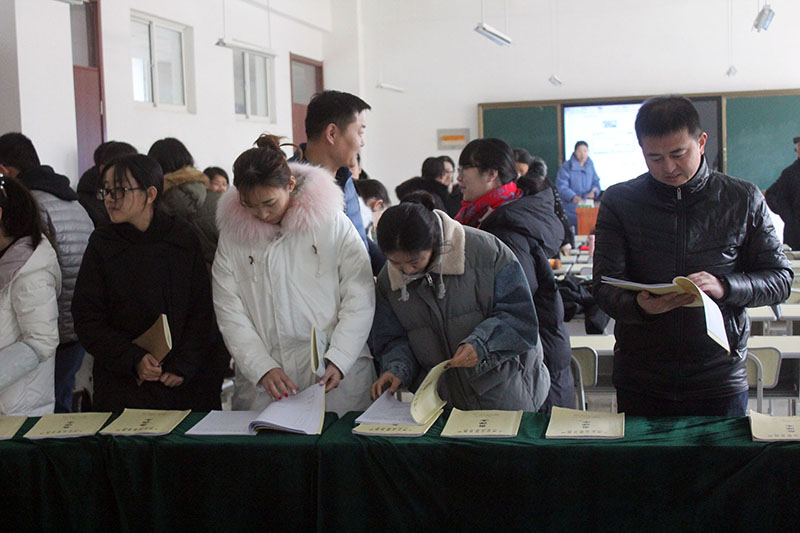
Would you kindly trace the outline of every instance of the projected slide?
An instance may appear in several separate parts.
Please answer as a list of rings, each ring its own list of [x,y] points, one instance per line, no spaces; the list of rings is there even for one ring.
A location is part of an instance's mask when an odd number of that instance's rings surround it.
[[[589,144],[589,155],[593,161],[603,190],[613,184],[631,179],[647,171],[646,165],[636,138],[634,127],[635,118],[641,103],[621,104],[578,106],[564,106],[564,160],[571,158],[575,143],[581,139]]]

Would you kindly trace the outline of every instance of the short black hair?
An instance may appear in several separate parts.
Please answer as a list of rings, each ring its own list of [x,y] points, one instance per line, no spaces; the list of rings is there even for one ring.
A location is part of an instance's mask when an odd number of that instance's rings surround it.
[[[444,201],[437,195],[435,195],[428,191],[422,189],[418,189],[405,194],[400,200],[401,203],[416,203],[422,205],[432,212],[435,208],[444,211],[445,209]]]
[[[586,141],[580,140],[576,142],[574,146],[574,151],[575,151],[581,146],[586,146],[588,150],[588,144]]]
[[[392,253],[397,251],[408,252],[416,252],[430,250],[437,254],[441,246],[441,236],[437,216],[429,207],[417,202],[403,202],[398,205],[391,207],[384,212],[377,227],[377,239],[379,247],[384,254]]]
[[[529,166],[533,163],[533,156],[529,152],[529,151],[523,148],[514,148],[513,151],[515,162],[525,164]]]
[[[154,206],[159,202],[163,191],[164,181],[164,174],[160,165],[155,159],[149,156],[141,154],[134,154],[130,155],[125,155],[107,162],[107,164],[103,166],[100,181],[101,187],[106,173],[113,171],[111,178],[115,187],[124,187],[128,178],[128,173],[145,191],[150,187],[155,187],[157,194]]]
[[[358,194],[365,202],[372,198],[382,200],[385,206],[389,206],[391,202],[389,198],[388,192],[384,185],[379,180],[373,179],[360,179],[353,182]]]
[[[15,168],[21,172],[37,167],[41,165],[37,152],[31,140],[26,136],[18,132],[10,132],[0,136],[0,164]]]
[[[108,141],[99,145],[94,151],[93,158],[95,164],[98,168],[110,161],[125,155],[132,155],[138,153],[137,149],[128,143],[119,141]]]
[[[306,138],[313,140],[321,134],[329,124],[334,123],[339,129],[343,130],[355,120],[358,113],[372,108],[364,100],[350,93],[332,90],[326,90],[313,96],[308,104],[305,121]]]
[[[179,139],[169,137],[164,139],[156,140],[150,148],[147,155],[156,160],[162,168],[164,174],[168,174],[176,171],[188,166],[193,168],[194,164],[194,159],[184,144]]]
[[[545,177],[547,176],[548,168],[543,158],[536,156],[532,156],[532,162],[529,166],[529,169],[527,175],[537,175]]]
[[[454,161],[450,156],[446,155],[439,156],[439,158],[443,163],[450,163],[450,164],[453,168],[455,170],[456,165]]]
[[[507,184],[517,178],[517,171],[513,151],[504,141],[496,138],[488,138],[484,139],[476,139],[467,144],[461,153],[459,159],[460,167],[473,166],[479,168],[482,172],[494,169],[498,171],[498,178],[503,185]]]
[[[211,166],[203,170],[203,172],[211,181],[217,175],[221,175],[226,181],[229,185],[230,181],[228,175],[225,170],[219,167]]]
[[[0,175],[0,207],[2,211],[0,218],[0,224],[5,234],[16,239],[26,237],[30,237],[34,248],[38,246],[42,238],[43,226],[37,201],[28,189],[18,180]]]
[[[435,180],[440,177],[445,173],[445,168],[444,163],[439,157],[428,157],[423,162],[421,170],[421,177],[426,180]]]
[[[690,136],[699,138],[702,133],[698,112],[690,100],[684,96],[674,95],[668,95],[651,98],[645,101],[639,109],[635,122],[635,130],[640,146],[644,137],[661,137],[686,130]]]

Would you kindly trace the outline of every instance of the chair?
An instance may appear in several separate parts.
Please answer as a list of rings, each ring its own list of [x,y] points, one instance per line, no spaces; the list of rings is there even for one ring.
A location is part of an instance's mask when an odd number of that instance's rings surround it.
[[[571,367],[575,384],[580,410],[586,410],[585,387],[593,387],[597,385],[597,377],[598,355],[596,351],[590,347],[572,347]]]
[[[780,351],[774,348],[753,348],[748,350],[746,363],[748,382],[751,388],[756,386],[756,391],[757,405],[756,409],[759,413],[763,413],[763,407],[764,389],[772,389],[777,385],[779,376],[782,357]],[[770,412],[772,411],[770,399]]]
[[[800,288],[792,288],[789,296],[785,303],[789,304],[800,303]],[[795,279],[797,280],[798,278],[796,275]]]

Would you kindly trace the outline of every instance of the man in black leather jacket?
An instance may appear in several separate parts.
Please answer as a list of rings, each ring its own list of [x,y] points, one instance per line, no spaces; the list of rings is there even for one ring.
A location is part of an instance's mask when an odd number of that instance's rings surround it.
[[[780,303],[789,296],[793,274],[767,212],[764,199],[756,185],[710,170],[703,157],[707,134],[702,132],[697,111],[687,98],[674,96],[649,99],[642,105],[634,127],[650,172],[607,189],[598,214],[594,260],[594,297],[603,310],[616,320],[613,381],[617,391],[619,410],[632,415],[715,415],[740,416],[745,414],[748,390],[745,361],[750,322],[744,308]],[[622,290],[601,282],[603,275],[645,283],[668,283],[676,276],[686,276],[720,305],[731,350],[730,355],[707,335],[702,307],[683,307],[694,299],[690,294],[671,294],[658,297],[649,293]]]

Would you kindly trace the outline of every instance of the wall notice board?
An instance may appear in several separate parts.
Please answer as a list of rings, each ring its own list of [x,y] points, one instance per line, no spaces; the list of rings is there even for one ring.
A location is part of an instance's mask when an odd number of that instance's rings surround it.
[[[723,153],[722,170],[727,173],[752,182],[764,190],[775,181],[783,168],[792,163],[796,157],[792,137],[800,135],[800,90],[688,95],[692,98],[720,97],[722,102],[721,145]],[[563,151],[562,120],[562,105],[594,102],[590,100],[571,100],[567,101],[516,102],[510,103],[486,103],[478,105],[479,137],[499,137],[515,148],[520,147],[544,158],[548,166],[548,176],[554,179],[560,164]],[[645,97],[621,98],[614,102],[642,101]],[[597,100],[598,103],[606,103],[610,100]]]

